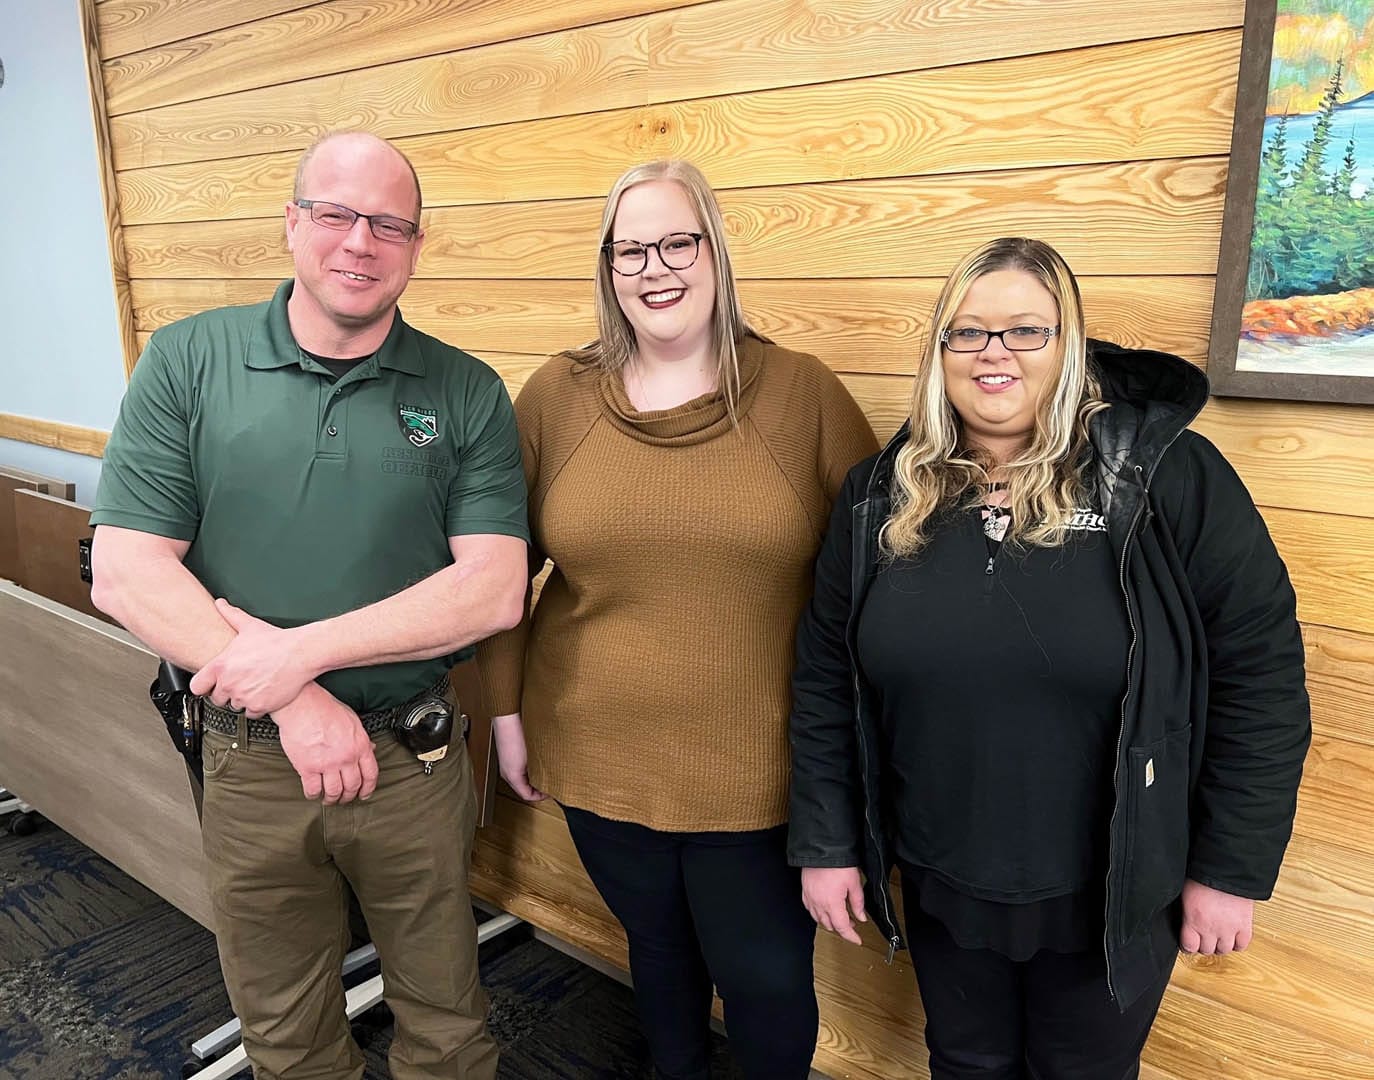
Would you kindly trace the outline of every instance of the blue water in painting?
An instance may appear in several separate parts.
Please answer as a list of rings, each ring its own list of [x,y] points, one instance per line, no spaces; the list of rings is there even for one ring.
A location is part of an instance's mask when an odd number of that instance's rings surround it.
[[[1352,192],[1357,198],[1374,188],[1374,92],[1337,108],[1333,115],[1332,136],[1325,155],[1325,172],[1329,175],[1340,169],[1348,140],[1353,136],[1355,140],[1356,174]],[[1291,167],[1300,159],[1304,143],[1311,137],[1317,118],[1317,113],[1289,115],[1286,139],[1288,150],[1287,159]],[[1268,146],[1278,122],[1278,116],[1267,116],[1264,125],[1264,146]]]

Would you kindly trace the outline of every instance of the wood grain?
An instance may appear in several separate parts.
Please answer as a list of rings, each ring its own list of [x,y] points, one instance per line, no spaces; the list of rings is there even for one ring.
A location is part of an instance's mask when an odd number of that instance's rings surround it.
[[[1368,1035],[1374,1028],[1374,1007],[1367,992],[1374,969],[1374,932],[1367,932],[1346,943],[1345,951],[1337,953],[1317,947],[1311,940],[1274,935],[1263,920],[1257,926],[1254,941],[1244,952],[1225,956],[1180,956],[1172,985],[1202,995],[1258,1030],[1273,1019],[1272,1002],[1283,1002],[1282,1023],[1304,1037],[1357,1056],[1369,1050]]]
[[[1374,749],[1365,744],[1318,734],[1314,735],[1305,764],[1294,828],[1295,835],[1320,842],[1335,849],[1357,852],[1362,860],[1364,874],[1374,865]]]
[[[49,420],[0,413],[0,437],[94,457],[102,457],[108,436],[107,432]]]
[[[111,58],[106,67],[114,114],[229,94],[266,85],[292,83],[353,68],[372,68],[425,55],[450,54],[508,40],[528,39],[698,2],[694,0],[580,0],[576,3],[537,0],[514,5],[506,0],[334,0],[208,33],[136,55]],[[542,43],[546,63],[564,48],[557,38]]]
[[[97,160],[103,206],[105,211],[118,330],[123,354],[123,363],[126,379],[137,359],[129,285],[129,274],[124,243],[119,193],[116,189],[108,112],[100,63],[97,30],[97,14],[90,0],[80,0],[78,8],[86,58],[87,78],[96,142]]]
[[[1256,907],[1256,921],[1272,938],[1297,944],[1316,961],[1324,960],[1336,967],[1344,966],[1346,954],[1367,962],[1374,953],[1374,861],[1346,843],[1331,843],[1299,834],[1292,837],[1272,900]]]
[[[916,4],[893,0],[808,0],[792,3],[726,0],[656,17],[651,24],[650,100],[742,92],[804,80],[815,82],[985,60],[1000,57],[1186,33],[1242,24],[1243,0],[1188,5],[1172,0],[1145,5],[1123,5],[1110,0],[929,0]]]
[[[303,148],[320,132],[342,126],[365,126],[388,138],[856,78],[1067,49],[1239,26],[1242,0],[1202,5],[1173,0],[1123,10],[1111,0],[949,0],[913,5],[897,0],[827,3],[786,0],[728,0],[613,23],[415,59],[413,30],[407,30],[408,51],[391,64],[366,46],[327,58],[335,74],[299,79],[315,60],[295,58],[300,43],[277,23],[328,20],[334,33],[350,32],[353,10],[338,2],[274,19],[242,67],[224,72],[230,82],[198,81],[185,71],[199,71],[218,43],[185,43],[113,61],[105,67],[112,102],[115,160],[120,169]],[[1009,38],[1008,23],[1034,28]],[[188,52],[193,60],[178,68],[174,61]],[[156,86],[169,81],[185,84],[179,90]]]
[[[716,189],[1220,154],[1229,148],[1233,102],[1215,91],[1232,77],[1238,57],[1239,32],[1226,31],[945,69],[417,136],[396,140],[422,177],[427,206],[601,197],[628,163],[655,157],[686,157],[703,169]],[[298,153],[293,151],[133,170],[119,174],[121,207],[127,224],[268,216],[278,213],[295,171]],[[999,96],[1007,84],[1019,87],[1014,101]],[[862,116],[855,116],[854,100],[863,99]],[[995,116],[987,110],[988,101],[999,101]]]
[[[1147,1062],[1183,1077],[1225,1080],[1274,1080],[1281,1077],[1310,1077],[1325,1080],[1369,1080],[1374,1059],[1368,1054],[1342,1050],[1287,1025],[1282,1001],[1273,1002],[1263,1022],[1219,1005],[1210,998],[1175,984],[1166,995],[1144,1055]]]
[[[1374,748],[1374,637],[1325,627],[1307,625],[1302,629],[1306,646],[1307,682],[1312,700],[1314,723],[1321,732]]]
[[[368,67],[365,58],[354,58],[362,69],[278,86],[278,73],[262,88],[124,115],[110,113],[116,167],[124,169],[303,148],[330,129],[362,127],[385,138],[533,119],[537,117],[645,104],[641,84],[645,53],[644,28],[631,21],[568,31],[550,38],[534,38],[485,46],[452,54]]]
[[[130,53],[256,21],[282,12],[313,5],[320,0],[235,0],[231,3],[187,3],[183,0],[94,0],[98,17],[97,22],[102,59],[107,60]]]
[[[1370,500],[1370,465],[1374,458],[1374,411],[1358,406],[1268,401],[1213,397],[1192,426],[1216,443],[1245,480],[1254,498],[1265,505],[1374,518],[1374,500]]]
[[[148,698],[148,686],[156,672],[157,658],[122,631],[0,582],[0,721],[0,782],[59,826],[211,930],[212,910],[203,877],[199,825],[186,770]],[[98,709],[81,705],[99,701]]]
[[[863,181],[725,192],[721,202],[738,274],[743,278],[942,276],[975,244],[1002,235],[1034,234],[1057,246],[1079,274],[1205,275],[1215,273],[1225,162],[1214,158],[1113,165],[1069,167],[899,181]],[[416,274],[428,278],[563,278],[592,273],[599,225],[600,200],[556,200],[537,204],[448,207],[427,212],[428,236]],[[165,278],[282,277],[292,272],[280,218],[204,223],[159,224],[125,228],[125,242],[132,276]]]
[[[1374,519],[1261,507],[1275,544],[1286,562],[1297,596],[1301,622],[1374,634],[1374,605],[1368,601],[1374,589]]]

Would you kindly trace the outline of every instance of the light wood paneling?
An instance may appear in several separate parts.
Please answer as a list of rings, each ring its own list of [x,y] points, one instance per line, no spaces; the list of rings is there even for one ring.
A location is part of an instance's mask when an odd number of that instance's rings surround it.
[[[1292,839],[1273,899],[1257,907],[1255,916],[1271,937],[1304,946],[1312,942],[1315,952],[1338,968],[1348,954],[1366,961],[1374,957],[1374,864],[1357,849],[1344,843],[1334,844],[1299,834]]]
[[[1314,722],[1326,733],[1374,748],[1374,637],[1317,626],[1304,626],[1303,633],[1306,649],[1308,684],[1313,706]],[[1374,826],[1374,812],[1368,822]]]
[[[413,137],[397,141],[423,178],[426,206],[602,196],[629,161],[654,157],[687,157],[704,170],[717,190],[740,187],[1222,154],[1229,148],[1233,102],[1214,90],[1237,63],[1239,31],[1220,32],[868,79]],[[128,225],[277,215],[294,174],[299,153],[293,151],[129,171],[119,175],[121,206]],[[1019,88],[992,126],[980,126],[979,104],[1010,84]],[[1093,97],[1131,101],[1130,110],[1084,108]],[[865,102],[861,117],[853,111],[858,96]]]
[[[517,354],[475,349],[469,351],[499,372],[512,399],[518,394],[526,379],[549,358],[543,354]]]
[[[0,438],[6,438],[93,457],[102,457],[108,433],[101,431],[58,422],[0,413]]]
[[[738,274],[743,278],[873,277],[943,275],[973,244],[1001,235],[1036,234],[1056,245],[1079,274],[1213,274],[1216,268],[1225,162],[1216,158],[1070,167],[904,181],[866,181],[726,192],[721,200]],[[593,271],[601,200],[561,200],[530,204],[439,208],[427,213],[428,236],[417,273],[422,277],[556,278]],[[169,278],[282,277],[292,273],[280,218],[205,223],[159,224],[125,228],[125,243],[133,276]]]
[[[1294,830],[1295,834],[1340,849],[1358,852],[1367,868],[1374,863],[1374,815],[1371,811],[1371,794],[1374,790],[1374,749],[1364,743],[1314,734],[1311,749],[1306,759]]]
[[[107,59],[236,26],[241,26],[282,12],[310,6],[320,0],[234,0],[230,2],[188,3],[184,0],[95,0],[102,54]]]
[[[1265,507],[1261,508],[1275,543],[1287,565],[1298,599],[1298,613],[1302,622],[1374,634],[1374,606],[1369,599],[1374,593],[1374,519]]]
[[[325,131],[346,127],[363,127],[385,137],[520,121],[543,116],[643,105],[642,74],[645,59],[644,28],[618,24],[570,31],[549,40],[538,38],[486,46],[447,56],[401,62],[279,86],[272,76],[265,88],[110,118],[116,165],[121,169],[303,148]]]
[[[1227,1080],[1275,1080],[1279,1077],[1309,1077],[1324,1080],[1370,1080],[1370,1055],[1343,1050],[1290,1027],[1282,1000],[1272,1002],[1262,1022],[1249,1015],[1225,1008],[1209,997],[1174,984],[1166,995],[1146,1049],[1146,1061],[1189,1080],[1220,1078]]]
[[[294,82],[353,68],[373,68],[422,55],[446,54],[511,39],[528,39],[579,26],[609,23],[624,17],[693,4],[700,0],[580,0],[576,3],[542,0],[514,4],[501,0],[338,0],[251,22],[111,62],[105,69],[114,114],[210,97],[219,97],[270,83]],[[546,63],[565,46],[557,37],[540,43]],[[456,57],[448,60],[456,69],[463,61]]]
[[[1374,418],[1367,407],[1213,397],[1193,426],[1217,444],[1244,479],[1256,500],[1267,505],[1374,518],[1374,499],[1370,498],[1371,437],[1374,433]]]
[[[651,32],[653,101],[673,94],[684,96],[741,92],[796,81],[829,81],[853,76],[947,65],[1043,51],[1045,42],[1062,49],[1239,25],[1243,15],[1243,0],[1224,0],[1191,6],[1171,0],[1147,5],[1123,5],[1110,0],[992,0],[974,5],[961,0],[927,0],[919,5],[895,0],[811,0],[799,3],[729,0],[655,18]]]
[[[1359,1056],[1368,1046],[1369,1033],[1374,1030],[1374,1008],[1368,990],[1374,975],[1374,931],[1365,930],[1338,952],[1322,948],[1309,939],[1276,936],[1270,928],[1265,910],[1260,908],[1254,942],[1244,952],[1223,957],[1182,955],[1171,985],[1204,996],[1256,1029],[1267,1021],[1271,1002],[1283,1001],[1283,1023],[1297,1033],[1316,1042]]]
[[[732,0],[710,5],[678,0],[559,3],[550,0],[514,5],[496,0],[431,0],[384,3],[379,0],[338,0],[266,18],[138,54],[111,58],[105,72],[113,115],[340,72],[346,64],[373,69],[422,54],[445,54],[507,39],[525,39],[659,9],[687,8],[680,12],[628,20],[619,27],[625,35],[650,34],[646,59],[656,100],[758,89],[803,80],[818,82],[1045,50],[1045,26],[1054,26],[1053,48],[1069,48],[1239,25],[1237,2],[1191,5],[1162,0],[1147,10],[1123,9],[1109,0],[998,0],[975,7],[953,0],[913,5],[898,0],[786,3],[775,0]],[[941,21],[959,19],[958,35],[932,33]],[[812,64],[780,63],[800,54],[810,54]],[[550,55],[565,48],[557,39],[545,46]],[[1015,34],[1018,21],[1028,32]]]
[[[955,0],[914,5],[895,0],[796,3],[792,0],[729,0],[592,28],[383,65],[361,49],[348,61],[332,60],[336,73],[299,81],[292,57],[272,61],[262,52],[231,76],[250,88],[211,98],[212,86],[191,81],[193,102],[141,91],[124,71],[172,71],[171,56],[155,52],[114,61],[105,69],[111,92],[115,159],[120,169],[302,148],[321,130],[362,124],[388,138],[703,97],[847,79],[1238,26],[1242,0],[1203,5],[1176,0],[1123,9],[1112,0],[994,0],[974,6]],[[758,39],[767,45],[757,57],[741,50],[742,42]],[[1008,24],[1035,23],[1035,31],[1009,37]],[[272,40],[289,45],[274,27]],[[736,84],[737,68],[748,73]]]

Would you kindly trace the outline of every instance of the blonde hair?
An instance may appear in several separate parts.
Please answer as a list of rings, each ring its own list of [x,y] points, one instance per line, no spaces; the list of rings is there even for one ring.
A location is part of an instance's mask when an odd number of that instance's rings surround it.
[[[1007,483],[1010,527],[1005,540],[1014,544],[1053,547],[1065,542],[1066,524],[1086,493],[1082,469],[1089,448],[1088,419],[1108,406],[1100,399],[1100,387],[1087,365],[1085,328],[1079,289],[1070,268],[1059,253],[1042,241],[1012,236],[988,242],[967,255],[950,274],[935,305],[928,340],[915,374],[909,435],[896,456],[892,489],[893,511],[880,532],[880,549],[889,558],[914,555],[926,545],[932,516],[960,505],[979,506],[994,468]],[[961,421],[946,396],[942,359],[942,337],[975,280],[990,272],[1011,269],[1030,273],[1052,294],[1059,312],[1060,361],[1036,404],[1035,422],[1028,446],[1007,462],[996,462],[988,452],[964,443]]]
[[[619,204],[626,191],[640,183],[667,180],[681,185],[704,234],[703,243],[710,244],[716,297],[712,317],[712,346],[718,363],[717,384],[733,419],[740,394],[738,343],[746,335],[769,341],[746,321],[739,299],[723,219],[714,193],[699,168],[682,159],[665,159],[642,164],[625,171],[614,183],[605,203],[599,237],[595,281],[595,310],[599,337],[569,354],[575,361],[613,372],[621,370],[634,356],[637,348],[634,330],[617,300],[610,262],[601,246],[612,240],[612,232]]]

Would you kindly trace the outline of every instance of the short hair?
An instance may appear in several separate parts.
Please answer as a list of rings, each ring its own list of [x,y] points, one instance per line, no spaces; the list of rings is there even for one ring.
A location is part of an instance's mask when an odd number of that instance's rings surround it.
[[[297,166],[293,184],[292,197],[293,201],[302,197],[304,177],[308,166],[318,150],[325,144],[341,137],[362,135],[381,143],[401,158],[410,174],[415,188],[416,203],[415,210],[415,219],[418,224],[423,205],[421,186],[418,175],[412,163],[406,154],[389,141],[363,129],[340,129],[328,132],[316,138],[303,152]]]
[[[712,343],[718,367],[717,384],[733,417],[740,393],[738,343],[746,334],[767,341],[746,321],[739,298],[723,219],[716,197],[703,173],[693,164],[683,159],[662,159],[634,166],[620,175],[613,185],[605,203],[599,237],[595,281],[595,308],[599,338],[570,354],[577,360],[609,371],[620,371],[637,350],[634,330],[617,300],[610,262],[600,246],[609,242],[621,198],[631,187],[647,182],[669,180],[681,185],[710,246],[715,287],[715,300],[712,318]]]

